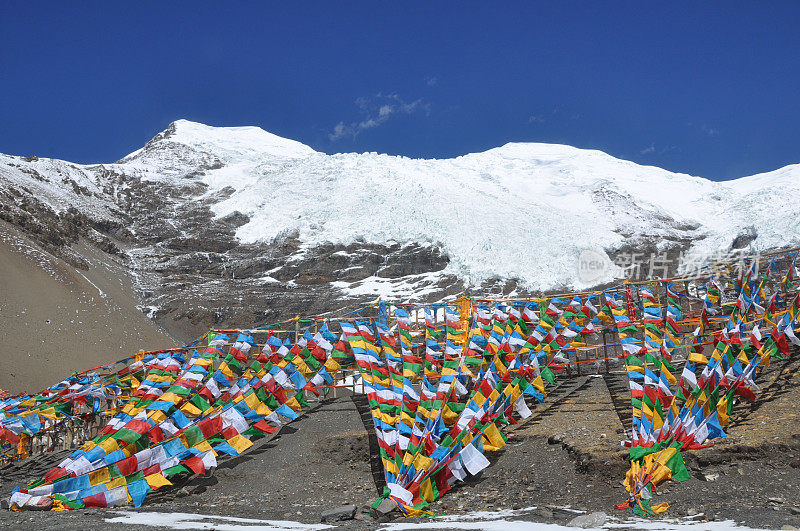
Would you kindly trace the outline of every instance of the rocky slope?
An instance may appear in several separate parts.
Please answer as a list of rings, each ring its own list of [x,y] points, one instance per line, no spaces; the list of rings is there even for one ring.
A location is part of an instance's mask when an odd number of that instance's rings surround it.
[[[769,173],[720,183],[616,159],[602,152],[548,144],[513,144],[448,160],[421,160],[370,153],[328,155],[253,127],[219,128],[178,120],[137,151],[112,164],[80,165],[58,160],[0,155],[0,218],[22,230],[44,250],[82,271],[92,264],[83,246],[90,246],[126,264],[145,313],[183,339],[213,326],[272,322],[299,314],[318,314],[356,307],[377,297],[437,299],[464,291],[521,295],[532,292],[586,287],[588,282],[577,274],[576,259],[583,249],[591,248],[612,259],[633,251],[650,253],[715,252],[746,246],[759,251],[798,243],[800,230],[796,201],[800,188],[800,164]],[[611,266],[595,283],[610,281],[621,272]]]

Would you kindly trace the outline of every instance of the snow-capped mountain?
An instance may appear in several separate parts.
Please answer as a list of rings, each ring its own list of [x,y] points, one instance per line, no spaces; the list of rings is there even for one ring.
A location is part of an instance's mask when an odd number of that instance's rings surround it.
[[[236,320],[240,324],[269,321],[299,313],[323,312],[378,296],[435,299],[470,288],[473,292],[516,293],[587,287],[587,280],[578,275],[576,260],[583,249],[593,249],[612,257],[628,251],[671,253],[720,251],[748,244],[756,251],[784,247],[800,241],[800,165],[722,183],[617,159],[602,152],[552,144],[512,143],[484,152],[438,161],[368,153],[328,155],[254,127],[212,127],[179,119],[137,151],[112,164],[80,165],[58,160],[0,156],[0,217],[32,234],[46,250],[86,266],[70,245],[82,238],[128,262],[147,305],[162,322],[193,324],[198,328]],[[612,268],[591,283],[610,282],[618,271]]]

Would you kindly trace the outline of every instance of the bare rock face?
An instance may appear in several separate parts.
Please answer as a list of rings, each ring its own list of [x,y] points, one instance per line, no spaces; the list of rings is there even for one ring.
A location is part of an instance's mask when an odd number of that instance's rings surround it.
[[[757,239],[758,235],[756,228],[752,226],[748,226],[743,229],[734,239],[731,243],[731,249],[741,249],[745,248]]]

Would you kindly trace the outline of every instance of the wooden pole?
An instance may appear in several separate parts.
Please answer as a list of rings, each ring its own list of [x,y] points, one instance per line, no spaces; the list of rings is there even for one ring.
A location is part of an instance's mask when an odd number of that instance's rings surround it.
[[[691,299],[689,295],[689,283],[688,281],[684,281],[684,286],[687,297],[686,298],[687,304],[687,308],[685,312],[683,313],[687,314],[691,314],[692,307],[691,303]]]
[[[567,362],[566,365],[566,369],[568,377],[571,377],[572,373],[571,365],[570,360],[569,354],[568,352],[566,358]],[[577,357],[577,353],[576,351],[576,355]]]
[[[657,304],[658,302],[659,306],[661,305],[661,301],[660,292],[661,284],[657,283],[656,283],[654,284],[653,284],[655,288],[655,295],[657,299]]]
[[[604,343],[607,348],[606,339],[606,332],[610,333],[612,337],[612,341],[619,343],[618,330],[615,322],[612,324],[613,328],[608,329],[604,327],[603,331],[604,335],[603,337]],[[605,307],[607,303],[606,297],[604,292],[600,294],[601,308]],[[617,348],[615,345],[614,350],[614,355],[617,356]],[[608,362],[606,359],[606,365],[608,368]],[[608,359],[608,355],[604,356]],[[613,321],[613,314],[612,319]]]

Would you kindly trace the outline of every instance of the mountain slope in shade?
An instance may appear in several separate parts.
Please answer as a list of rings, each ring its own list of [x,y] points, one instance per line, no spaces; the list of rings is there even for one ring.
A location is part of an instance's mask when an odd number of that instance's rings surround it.
[[[588,287],[577,274],[576,259],[583,249],[594,248],[612,257],[629,252],[711,253],[745,245],[760,251],[798,243],[800,228],[796,199],[800,190],[800,165],[722,183],[617,159],[602,152],[552,144],[514,143],[486,151],[443,160],[426,160],[370,153],[326,155],[295,141],[281,138],[255,127],[218,128],[179,119],[138,150],[113,164],[79,165],[57,160],[0,156],[0,217],[30,233],[46,250],[80,267],[87,262],[75,244],[87,243],[126,260],[146,305],[161,324],[190,335],[214,324],[264,322],[301,314],[326,312],[363,303],[379,295],[433,300],[469,289],[474,292],[521,295],[537,291]],[[611,281],[620,272],[611,267],[596,283]]]

